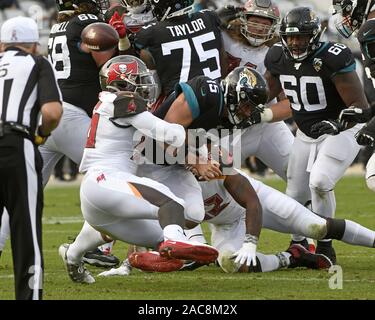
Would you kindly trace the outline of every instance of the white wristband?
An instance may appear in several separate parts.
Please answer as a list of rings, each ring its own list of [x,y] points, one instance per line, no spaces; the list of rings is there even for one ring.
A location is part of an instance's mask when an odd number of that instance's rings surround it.
[[[118,43],[118,47],[119,51],[125,51],[129,49],[131,45],[129,40],[127,36],[123,37],[125,38],[120,38]]]
[[[273,119],[273,111],[269,108],[265,108],[263,112],[261,114],[261,122],[271,122]]]

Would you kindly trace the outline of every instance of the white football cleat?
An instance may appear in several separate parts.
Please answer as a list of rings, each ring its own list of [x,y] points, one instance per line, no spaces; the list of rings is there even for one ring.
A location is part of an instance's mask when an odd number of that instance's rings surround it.
[[[69,244],[61,244],[58,251],[62,259],[69,276],[73,282],[90,284],[95,282],[94,278],[91,274],[84,266],[84,264],[82,260],[79,264],[73,264],[68,262],[67,257],[67,252],[69,248]]]
[[[132,270],[132,266],[130,264],[128,259],[127,259],[122,262],[122,264],[117,268],[113,268],[108,271],[101,272],[98,276],[102,276],[106,277],[113,276],[129,276]]]

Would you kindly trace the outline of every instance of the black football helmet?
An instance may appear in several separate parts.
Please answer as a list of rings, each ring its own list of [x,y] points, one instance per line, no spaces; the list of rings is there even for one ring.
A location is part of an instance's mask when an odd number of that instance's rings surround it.
[[[194,0],[150,0],[153,13],[157,20],[162,21],[174,17],[186,14],[194,11]]]
[[[74,10],[81,4],[86,3],[92,4],[96,7],[98,11],[97,13],[99,13],[104,14],[105,12],[110,6],[109,0],[56,0],[57,7],[59,12],[63,11]]]
[[[253,69],[248,67],[237,67],[227,75],[225,79],[221,83],[222,89],[224,93],[224,101],[227,107],[229,121],[237,128],[245,128],[250,125],[248,121],[249,118],[243,116],[245,109],[249,111],[254,110],[257,106],[266,104],[268,101],[269,91],[267,83],[263,76],[260,73]]]
[[[314,52],[319,47],[319,43],[322,33],[322,29],[320,20],[316,14],[308,7],[298,7],[288,12],[282,21],[280,31],[281,42],[285,53],[288,57],[296,61],[302,61]],[[309,40],[304,47],[300,47],[288,45],[287,36],[309,36]]]
[[[99,74],[101,87],[103,91],[109,91],[113,92],[122,91],[136,92],[150,104],[154,103],[157,97],[158,88],[153,75],[147,68],[143,61],[134,56],[126,55],[121,55],[113,58],[106,62],[102,67]]]
[[[364,57],[364,67],[370,67],[372,77],[374,73],[375,61],[375,19],[372,19],[365,22],[358,31],[357,37],[360,44],[362,53]]]
[[[333,0],[332,2],[334,11],[333,14],[335,19],[334,23],[337,30],[343,37],[348,38],[356,31],[360,28],[364,21],[366,20],[370,10],[371,0]]]

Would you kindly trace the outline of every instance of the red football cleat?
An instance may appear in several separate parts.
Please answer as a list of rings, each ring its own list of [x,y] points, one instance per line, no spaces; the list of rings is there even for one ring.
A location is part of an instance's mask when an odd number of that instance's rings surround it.
[[[329,269],[333,265],[330,259],[326,256],[322,254],[314,254],[310,252],[304,247],[298,244],[293,244],[288,248],[287,252],[291,254],[289,268],[304,267],[312,269]]]
[[[154,251],[148,252],[135,252],[131,254],[128,258],[130,263],[132,267],[139,269],[143,271],[154,272],[170,272],[179,270],[183,265],[183,261],[177,259],[173,259],[162,257],[159,253]]]
[[[218,251],[214,247],[204,244],[197,242],[178,241],[166,240],[160,244],[159,248],[159,252],[162,257],[166,257],[184,260],[192,260],[204,264],[214,263],[218,256]]]

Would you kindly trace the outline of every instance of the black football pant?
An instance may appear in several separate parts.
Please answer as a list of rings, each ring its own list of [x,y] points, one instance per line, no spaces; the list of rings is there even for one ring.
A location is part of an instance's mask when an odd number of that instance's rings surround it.
[[[15,281],[15,291],[17,300],[37,300],[42,299],[43,267],[42,244],[42,224],[43,192],[41,173],[42,165],[42,159],[36,146],[28,139],[15,135],[7,135],[0,138],[0,224],[4,207],[8,211],[10,220],[11,242]],[[9,290],[9,288],[1,288],[1,290]]]

